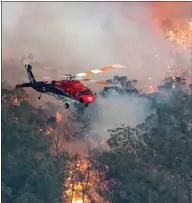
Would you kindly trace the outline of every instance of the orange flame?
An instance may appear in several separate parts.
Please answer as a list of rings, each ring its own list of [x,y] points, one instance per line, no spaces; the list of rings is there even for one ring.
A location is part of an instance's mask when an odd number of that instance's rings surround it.
[[[12,97],[12,104],[18,106],[20,105],[21,101],[16,97]]]
[[[192,28],[192,22],[188,22],[188,26],[184,28],[177,24],[173,29],[174,30],[170,30],[168,29],[164,32],[166,32],[166,35],[170,41],[174,41],[175,43],[175,45],[180,45],[176,47],[173,47],[178,50],[176,51],[183,51],[189,48],[191,48]]]
[[[47,135],[51,135],[52,134],[56,131],[52,130],[54,129],[50,127],[51,128],[48,128],[45,134]]]
[[[62,115],[58,112],[56,112],[56,122],[60,122],[62,119]]]
[[[64,195],[70,199],[71,199],[72,203],[90,203],[91,201],[89,197],[85,194],[84,196],[84,191],[89,185],[89,191],[91,195],[95,200],[102,198],[97,194],[96,189],[96,183],[100,181],[99,178],[99,177],[96,171],[92,169],[90,169],[91,165],[86,159],[80,159],[76,162],[76,166],[73,170],[71,167],[70,172],[70,176],[67,180],[66,182],[66,186],[68,189],[65,193]],[[79,172],[81,172],[85,178],[82,180],[81,181],[78,177]]]
[[[83,199],[78,199],[76,200],[72,200],[72,203],[83,203]]]

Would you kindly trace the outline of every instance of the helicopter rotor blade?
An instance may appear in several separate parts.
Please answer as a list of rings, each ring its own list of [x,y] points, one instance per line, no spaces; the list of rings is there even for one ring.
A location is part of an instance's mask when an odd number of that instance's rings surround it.
[[[44,79],[50,79],[51,80],[53,78],[49,77],[41,77]]]
[[[89,82],[101,85],[107,85],[110,83],[105,82],[105,81],[93,80],[86,78],[80,80],[82,81]]]
[[[89,82],[101,85],[110,86],[112,85],[117,86],[121,86],[119,84],[115,84],[110,82],[97,80],[93,80],[88,78],[83,78],[79,80],[87,82]]]
[[[83,79],[83,77],[95,74],[100,73],[111,70],[123,68],[124,68],[128,67],[123,65],[117,64],[115,65],[111,65],[102,67],[102,68],[91,70],[89,71],[76,74],[65,74],[59,73],[62,74],[58,76],[54,76],[54,79],[57,78],[71,78],[81,80],[82,77]],[[47,76],[49,77],[41,77],[44,79],[52,79],[53,77],[49,76],[51,77]]]
[[[86,76],[95,74],[100,73],[111,70],[122,68],[126,68],[126,66],[118,64],[114,65],[111,65],[103,67],[98,69],[92,70],[89,71],[76,74],[75,75],[79,77],[85,77]]]

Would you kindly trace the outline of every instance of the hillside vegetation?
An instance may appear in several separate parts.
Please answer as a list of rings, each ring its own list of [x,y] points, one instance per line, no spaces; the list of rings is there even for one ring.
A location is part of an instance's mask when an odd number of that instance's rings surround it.
[[[130,81],[125,77],[120,77],[116,76],[115,80],[119,80],[123,88],[117,89],[118,88],[105,89],[99,94],[106,99],[113,91],[117,92],[120,96],[124,94],[133,94],[137,97],[145,97],[151,101],[151,106],[154,110],[154,113],[147,117],[144,122],[133,129],[125,123],[120,126],[114,126],[114,129],[109,129],[110,138],[106,141],[111,150],[105,151],[98,149],[91,150],[85,159],[87,166],[82,169],[78,165],[80,157],[78,155],[70,156],[65,150],[61,150],[57,148],[59,141],[55,143],[55,139],[58,134],[54,133],[47,135],[47,129],[51,127],[57,131],[56,122],[54,119],[50,119],[50,112],[46,109],[40,108],[36,109],[26,100],[29,96],[23,91],[2,89],[2,203],[58,203],[64,202],[76,203],[78,199],[80,203],[86,203],[90,202],[101,203],[177,203],[192,203],[192,100],[191,89],[186,84],[184,79],[180,78],[173,79],[168,77],[159,88],[158,92],[150,94],[141,94],[138,90],[134,88],[135,81]],[[75,122],[79,122],[85,126],[88,119],[81,119],[83,115],[84,109],[79,109],[72,115]],[[84,138],[83,130],[78,132],[78,137]],[[71,136],[75,139],[77,134],[72,134],[78,130],[73,129]],[[97,178],[92,181],[91,171]],[[75,187],[77,181],[79,186]],[[64,127],[62,131],[64,134]]]

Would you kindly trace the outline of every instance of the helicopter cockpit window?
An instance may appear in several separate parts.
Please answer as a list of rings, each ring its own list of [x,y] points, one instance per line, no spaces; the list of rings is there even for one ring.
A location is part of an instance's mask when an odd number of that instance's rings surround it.
[[[79,91],[79,96],[88,95],[93,95],[94,93],[90,90],[86,90],[84,91]]]
[[[87,90],[87,94],[92,95],[94,94],[91,90]]]
[[[83,91],[79,91],[79,96],[83,96],[84,95]]]
[[[89,92],[91,91],[87,90],[83,92],[87,95],[91,93]]]

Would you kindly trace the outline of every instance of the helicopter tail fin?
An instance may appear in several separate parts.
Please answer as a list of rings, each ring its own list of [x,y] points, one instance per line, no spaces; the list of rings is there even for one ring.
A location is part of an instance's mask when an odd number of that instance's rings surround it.
[[[31,83],[34,83],[32,84],[36,83],[36,81],[32,71],[32,65],[28,64],[25,64],[24,66],[26,69],[28,76],[29,79]]]

